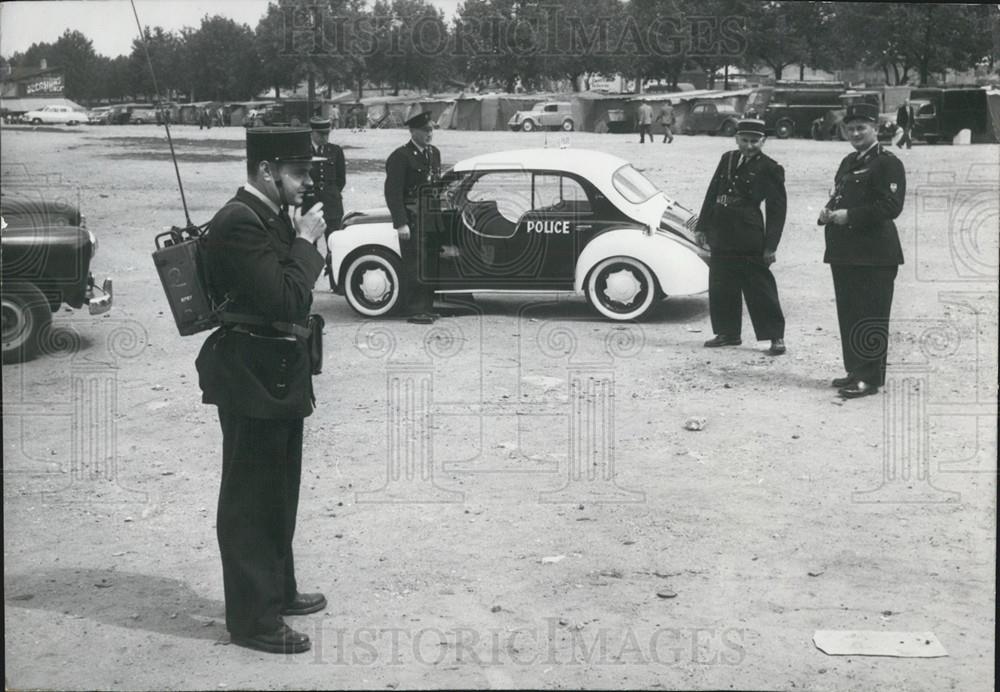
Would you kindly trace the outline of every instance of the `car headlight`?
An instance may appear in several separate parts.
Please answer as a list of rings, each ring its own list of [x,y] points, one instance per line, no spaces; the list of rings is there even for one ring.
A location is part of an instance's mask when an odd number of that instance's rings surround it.
[[[98,240],[94,233],[85,227],[85,222],[81,216],[81,228],[87,232],[92,247],[91,258],[96,254],[98,247]]]

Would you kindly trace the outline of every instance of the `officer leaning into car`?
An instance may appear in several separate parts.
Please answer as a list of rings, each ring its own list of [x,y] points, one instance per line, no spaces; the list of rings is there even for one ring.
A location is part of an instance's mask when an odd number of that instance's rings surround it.
[[[439,244],[435,229],[429,228],[418,218],[419,196],[422,187],[437,180],[441,171],[441,153],[431,142],[433,131],[430,111],[423,111],[404,121],[410,130],[411,141],[393,151],[386,162],[386,177],[384,185],[384,196],[392,219],[392,223],[398,234],[405,273],[405,290],[402,294],[408,299],[404,309],[410,323],[432,324],[439,316],[433,310],[433,301],[438,264]]]
[[[320,328],[309,315],[313,287],[323,267],[323,206],[318,204],[304,214],[298,205],[310,183],[309,171],[313,160],[309,128],[258,128],[246,130],[247,182],[212,219],[204,245],[204,263],[210,296],[225,309],[221,314],[222,326],[207,338],[196,361],[204,403],[217,405],[222,432],[222,469],[216,526],[222,560],[227,628],[234,644],[273,653],[298,653],[310,649],[309,637],[287,627],[282,616],[315,613],[327,605],[321,593],[303,594],[298,592],[292,546],[299,496],[304,420],[314,409],[312,378],[323,358],[314,349]]]
[[[342,193],[346,183],[346,165],[344,153],[341,147],[328,141],[331,127],[330,120],[320,116],[310,119],[313,156],[319,160],[313,163],[310,173],[314,187],[311,197],[317,201],[323,203],[323,214],[326,225],[325,238],[327,241],[331,232],[341,228],[344,212]],[[327,266],[325,271],[329,278],[332,290],[335,285],[334,278],[331,274],[330,257],[327,253]]]
[[[783,167],[761,151],[765,138],[764,121],[745,118],[739,122],[735,138],[738,149],[723,154],[707,190],[696,230],[698,242],[711,248],[709,267],[709,299],[711,323],[715,337],[704,343],[705,348],[741,345],[742,303],[745,298],[757,340],[771,340],[769,355],[785,354],[784,334],[785,322],[774,277],[769,267],[774,261],[786,217],[786,198]],[[766,222],[760,211],[761,202],[765,204]]]
[[[834,286],[844,365],[846,375],[831,381],[843,398],[855,398],[875,394],[884,383],[889,335],[888,328],[896,274],[904,259],[894,219],[903,211],[906,189],[905,169],[901,161],[877,142],[879,112],[875,105],[857,104],[848,107],[844,121],[849,140],[856,151],[843,159],[836,173],[833,195],[819,215],[818,224],[825,226],[825,262],[830,264]]]

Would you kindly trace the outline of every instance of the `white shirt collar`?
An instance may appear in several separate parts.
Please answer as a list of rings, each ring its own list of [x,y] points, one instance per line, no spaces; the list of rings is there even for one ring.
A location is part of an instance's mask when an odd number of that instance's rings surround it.
[[[868,153],[872,151],[872,149],[878,146],[879,142],[877,140],[864,151],[858,152],[858,159],[865,157]]]
[[[417,144],[412,138],[410,141],[413,146],[422,154],[424,153],[426,147],[422,147]]]
[[[253,186],[253,184],[248,182],[243,188],[245,190],[262,201],[276,214],[280,213],[280,208],[260,190]]]

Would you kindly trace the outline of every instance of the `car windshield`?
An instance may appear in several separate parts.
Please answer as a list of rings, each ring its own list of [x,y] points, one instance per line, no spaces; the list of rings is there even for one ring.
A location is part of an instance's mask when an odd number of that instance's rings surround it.
[[[612,182],[616,190],[632,203],[639,204],[648,200],[659,192],[655,185],[647,178],[630,164],[626,164],[617,170],[612,177]]]

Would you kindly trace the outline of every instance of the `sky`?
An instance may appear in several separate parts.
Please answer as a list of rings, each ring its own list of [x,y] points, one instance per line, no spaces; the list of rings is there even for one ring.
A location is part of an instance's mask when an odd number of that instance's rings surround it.
[[[38,42],[54,42],[67,28],[79,30],[92,40],[95,51],[109,57],[130,53],[133,39],[139,35],[129,0],[68,0],[39,2],[24,0],[3,0],[0,4],[0,55],[7,57]],[[204,15],[221,15],[255,27],[267,8],[268,0],[135,0],[136,8],[142,25],[159,26],[169,30],[178,30],[186,26],[197,27]],[[446,17],[453,17],[459,0],[432,0],[432,4],[444,10]]]

